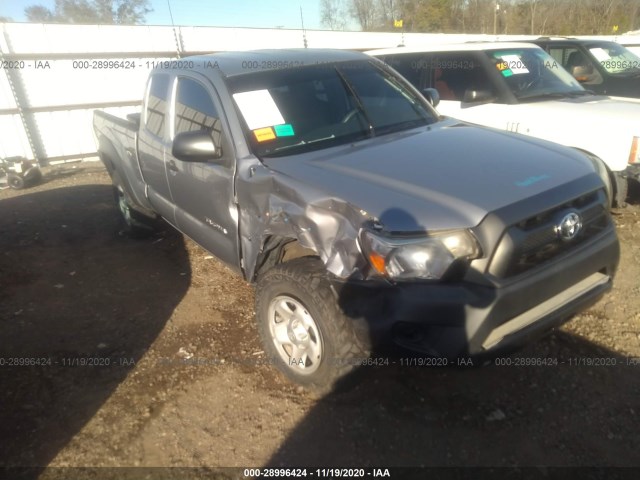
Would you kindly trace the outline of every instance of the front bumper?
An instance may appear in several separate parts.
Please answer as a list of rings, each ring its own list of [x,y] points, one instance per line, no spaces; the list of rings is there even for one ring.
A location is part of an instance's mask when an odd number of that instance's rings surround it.
[[[489,355],[518,348],[566,321],[598,300],[610,288],[619,260],[619,245],[615,231],[611,228],[592,241],[579,246],[570,253],[554,259],[538,267],[504,281],[494,280],[491,286],[467,282],[452,284],[436,284],[418,283],[371,286],[371,282],[338,284],[339,301],[346,314],[354,319],[361,335],[368,335],[374,345],[391,344],[419,353],[450,358]]]

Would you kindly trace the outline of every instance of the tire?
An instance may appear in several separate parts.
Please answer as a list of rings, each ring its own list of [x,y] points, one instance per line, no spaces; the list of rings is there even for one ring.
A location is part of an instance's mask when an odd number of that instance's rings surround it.
[[[316,257],[302,257],[273,267],[259,277],[256,292],[256,317],[261,338],[267,356],[281,372],[293,382],[321,393],[331,390],[341,378],[351,371],[360,360],[368,357],[370,349],[366,340],[357,338],[352,320],[341,311],[328,279],[324,265]]]
[[[28,181],[29,185],[34,186],[38,184],[42,181],[43,176],[42,172],[40,168],[36,168],[36,169],[32,171],[28,177]]]
[[[9,186],[13,189],[19,190],[24,188],[25,186],[25,181],[23,177],[14,173],[9,173],[7,176],[7,181]]]
[[[124,233],[133,238],[144,238],[149,236],[154,232],[155,228],[154,224],[155,220],[148,217],[135,210],[132,205],[134,205],[123,186],[119,176],[114,171],[113,179],[113,188],[114,198],[120,214],[121,219],[124,225]]]
[[[614,190],[613,207],[620,208],[625,208],[627,205],[626,201],[628,193],[628,179],[616,173],[613,173],[613,178]]]

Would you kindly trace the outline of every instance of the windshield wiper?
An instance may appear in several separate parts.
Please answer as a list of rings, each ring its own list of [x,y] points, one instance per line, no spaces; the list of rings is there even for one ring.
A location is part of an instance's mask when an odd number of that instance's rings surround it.
[[[640,76],[640,68],[632,68],[634,69],[623,70],[615,72],[610,72],[612,75],[622,77],[630,77],[634,78]]]
[[[274,148],[274,152],[278,152],[279,151],[284,150],[295,147],[311,144],[328,140],[331,140],[336,138],[334,134],[328,135],[330,136],[304,141],[306,140],[302,140],[299,142],[294,144],[282,146],[275,149]]]
[[[358,109],[363,115],[368,125],[369,129],[370,136],[373,137],[375,136],[375,130],[372,122],[361,100],[357,94],[354,87],[350,82],[336,66],[335,71],[343,83],[346,88],[351,94],[355,102]]]
[[[557,92],[550,92],[531,95],[519,96],[515,96],[520,100],[528,100],[549,99],[566,98],[590,95],[588,96],[595,95],[595,92],[588,90],[573,90],[575,91]]]
[[[267,153],[263,154],[263,157],[267,158],[271,157],[275,157],[289,154],[284,152],[297,147],[304,147],[308,149],[313,149],[313,144],[338,139],[334,134],[330,134],[332,135],[311,140],[302,140],[296,143],[279,147],[278,147]],[[366,138],[369,136],[365,136],[362,138]]]
[[[585,89],[583,90],[579,90],[567,92],[568,96],[582,96],[591,95],[595,95],[597,94],[593,91],[589,89]]]
[[[404,130],[415,128],[427,125],[429,125],[428,119],[420,118],[421,119],[408,120],[403,122],[382,126],[378,127],[378,133],[384,134]]]

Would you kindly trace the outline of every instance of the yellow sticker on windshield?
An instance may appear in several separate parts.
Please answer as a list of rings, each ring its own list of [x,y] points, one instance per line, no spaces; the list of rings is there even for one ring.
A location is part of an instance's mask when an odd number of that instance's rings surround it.
[[[276,136],[272,127],[265,127],[267,128],[262,128],[254,130],[253,132],[258,142],[262,142],[275,139],[277,137]]]

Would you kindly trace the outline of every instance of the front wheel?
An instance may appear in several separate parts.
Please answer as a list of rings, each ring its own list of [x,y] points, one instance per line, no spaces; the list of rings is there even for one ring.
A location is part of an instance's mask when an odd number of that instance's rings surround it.
[[[624,177],[617,173],[613,173],[614,182],[612,182],[614,187],[613,206],[619,208],[623,208],[627,206],[626,200],[628,193],[628,179]]]
[[[343,313],[332,290],[323,264],[315,257],[304,257],[275,266],[260,277],[256,291],[256,314],[259,332],[268,358],[273,359],[276,367],[295,383],[317,390],[329,390],[362,360],[369,355],[368,340],[357,338],[352,320]]]

